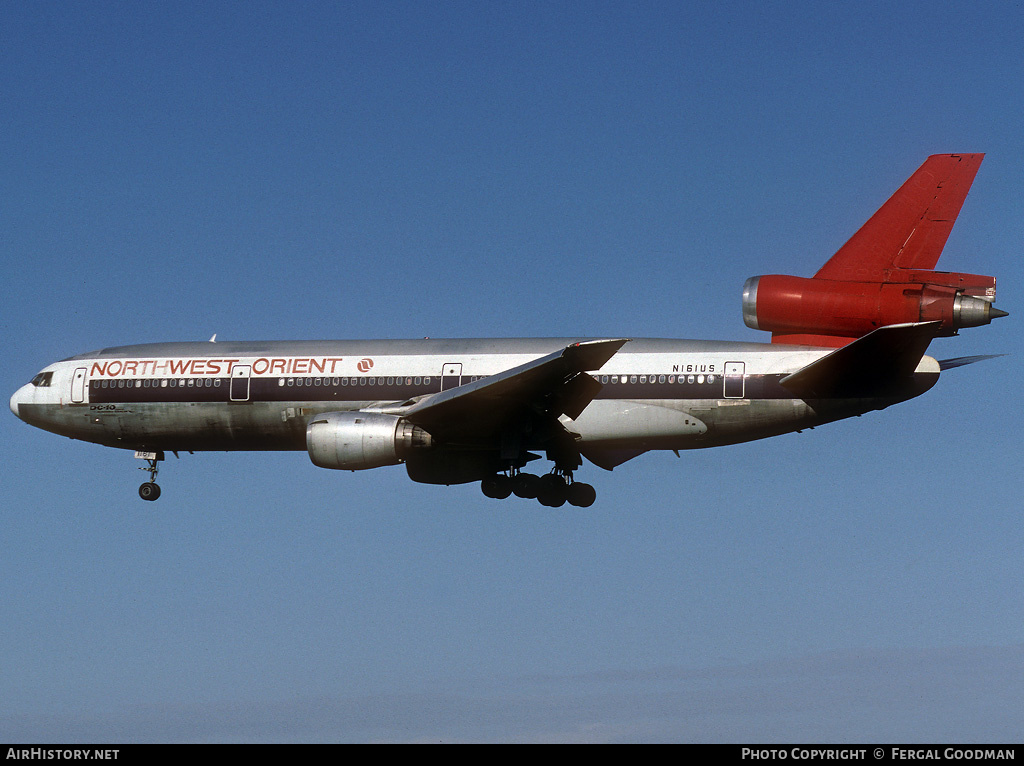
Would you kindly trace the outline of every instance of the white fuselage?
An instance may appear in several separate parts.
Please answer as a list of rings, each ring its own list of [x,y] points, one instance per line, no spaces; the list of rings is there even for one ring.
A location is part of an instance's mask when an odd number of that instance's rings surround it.
[[[403,408],[429,395],[494,375],[560,349],[579,339],[551,339],[170,343],[108,348],[51,364],[11,398],[11,411],[30,424],[76,439],[135,450],[302,450],[310,417],[327,412],[361,410],[401,414]],[[897,398],[804,401],[778,384],[782,377],[829,353],[831,349],[753,343],[641,339],[630,341],[593,375],[603,388],[576,419],[560,418],[586,456],[614,450],[687,449],[741,442],[795,430],[883,407],[927,390],[937,379],[938,365],[928,356],[922,360],[913,390]]]

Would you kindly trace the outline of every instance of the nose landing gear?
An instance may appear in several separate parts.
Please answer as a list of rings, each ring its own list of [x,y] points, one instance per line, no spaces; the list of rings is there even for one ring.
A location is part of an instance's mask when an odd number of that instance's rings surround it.
[[[139,470],[149,471],[150,475],[150,480],[142,484],[139,488],[139,495],[143,500],[154,501],[159,498],[161,491],[159,486],[154,482],[159,469],[158,462],[164,460],[164,452],[147,452],[135,451],[135,458],[147,460],[148,466],[138,466]]]

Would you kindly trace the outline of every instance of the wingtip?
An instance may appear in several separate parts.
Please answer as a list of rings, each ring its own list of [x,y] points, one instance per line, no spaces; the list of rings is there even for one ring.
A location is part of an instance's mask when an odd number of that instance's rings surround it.
[[[941,360],[938,362],[940,370],[944,372],[951,369],[1005,356],[1008,354],[988,354],[986,355],[978,355]]]

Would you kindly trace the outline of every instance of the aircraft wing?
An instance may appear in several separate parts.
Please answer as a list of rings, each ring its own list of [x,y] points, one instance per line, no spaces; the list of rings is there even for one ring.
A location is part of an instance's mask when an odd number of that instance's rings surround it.
[[[522,424],[541,416],[550,424],[563,414],[576,419],[603,386],[586,372],[600,369],[629,339],[601,339],[575,343],[548,355],[497,374],[425,398],[402,413],[406,420],[427,430],[435,438],[447,441],[473,441],[500,435],[510,423]]]
[[[910,379],[940,327],[942,322],[931,322],[891,325],[879,328],[781,379],[780,384],[803,398],[857,398],[883,396]]]

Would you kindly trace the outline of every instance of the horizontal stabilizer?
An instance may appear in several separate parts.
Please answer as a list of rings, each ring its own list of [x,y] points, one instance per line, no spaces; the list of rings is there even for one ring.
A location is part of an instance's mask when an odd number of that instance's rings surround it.
[[[780,384],[803,398],[862,398],[886,396],[909,381],[940,326],[939,321],[885,326],[878,329],[823,357],[782,379]]]
[[[1006,356],[1006,354],[992,354],[988,355],[979,355],[954,358],[940,361],[939,364],[942,371],[983,361],[990,359]]]

